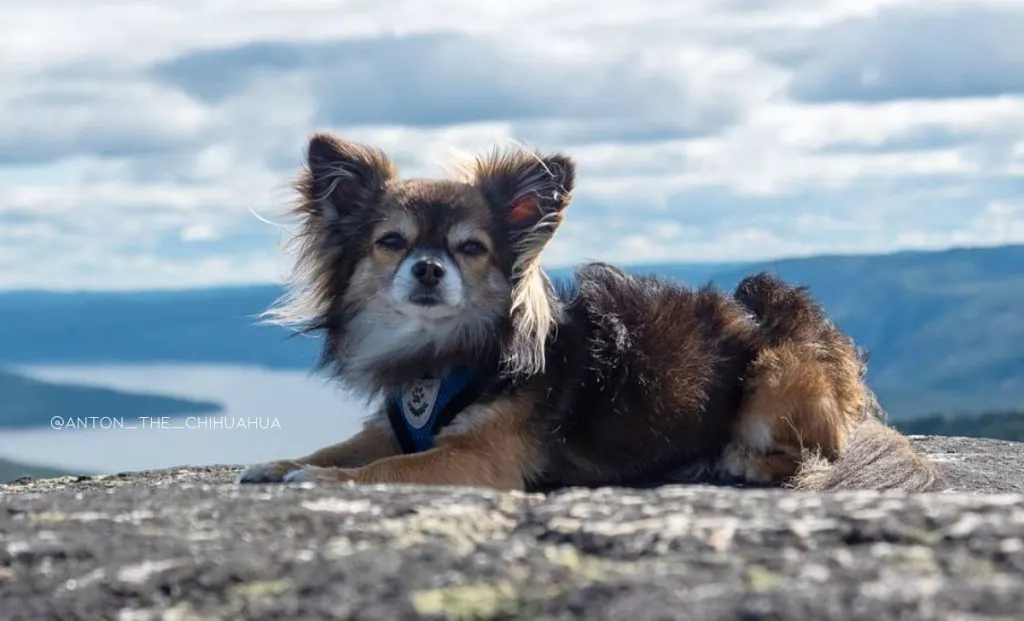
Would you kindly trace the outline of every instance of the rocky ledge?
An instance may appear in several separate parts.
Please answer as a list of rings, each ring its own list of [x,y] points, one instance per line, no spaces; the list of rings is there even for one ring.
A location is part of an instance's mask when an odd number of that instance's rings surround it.
[[[506,494],[482,490],[335,486],[235,486],[235,467],[199,467],[92,478],[25,481],[0,487],[0,616],[7,621],[57,619],[173,620],[248,619],[617,619],[772,620],[1021,619],[1024,593],[1024,444],[972,439],[920,437],[913,441],[940,465],[950,490],[920,495],[860,492],[824,494],[686,486],[640,489],[566,490],[546,495]]]

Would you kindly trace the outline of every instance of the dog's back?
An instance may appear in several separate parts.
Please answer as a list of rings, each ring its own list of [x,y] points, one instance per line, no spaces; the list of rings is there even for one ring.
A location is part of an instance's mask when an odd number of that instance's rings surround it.
[[[571,285],[561,292],[562,308],[556,337],[548,344],[548,359],[553,362],[537,381],[544,385],[538,392],[546,396],[536,413],[551,456],[550,476],[559,484],[584,485],[647,481],[684,464],[713,459],[731,435],[732,422],[743,397],[740,378],[753,357],[757,326],[738,302],[711,287],[694,291],[660,278],[634,275],[608,264],[592,263],[579,268]]]

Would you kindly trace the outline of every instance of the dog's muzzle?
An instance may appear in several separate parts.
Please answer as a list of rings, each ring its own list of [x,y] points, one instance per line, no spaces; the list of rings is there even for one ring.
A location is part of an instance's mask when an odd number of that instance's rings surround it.
[[[431,257],[423,257],[414,262],[410,268],[411,273],[415,280],[416,284],[409,297],[410,302],[418,305],[429,306],[440,304],[444,301],[441,289],[446,272],[445,266],[439,259]]]
[[[440,260],[433,258],[423,258],[418,260],[412,265],[411,270],[412,274],[421,285],[430,288],[436,287],[441,281],[445,275],[445,268],[443,264]]]

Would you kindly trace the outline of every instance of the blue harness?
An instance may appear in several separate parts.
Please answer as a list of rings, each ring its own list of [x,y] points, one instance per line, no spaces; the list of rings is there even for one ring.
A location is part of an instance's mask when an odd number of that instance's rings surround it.
[[[388,402],[388,414],[391,425],[404,453],[415,453],[431,449],[434,445],[434,438],[441,429],[449,424],[459,412],[476,400],[480,393],[480,384],[476,374],[463,368],[457,368],[443,378],[425,378],[412,383],[397,391]]]

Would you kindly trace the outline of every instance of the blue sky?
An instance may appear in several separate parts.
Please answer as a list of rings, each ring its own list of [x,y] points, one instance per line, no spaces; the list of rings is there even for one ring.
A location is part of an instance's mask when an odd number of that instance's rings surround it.
[[[196,286],[281,280],[288,271],[286,208],[305,139],[312,130],[328,130],[387,149],[407,175],[437,175],[454,151],[470,153],[515,140],[545,150],[564,150],[578,161],[578,188],[570,216],[546,256],[550,265],[593,259],[627,262],[759,259],[782,256],[1024,242],[1024,5],[1018,0],[663,0],[515,0],[352,0],[348,1],[214,0],[107,1],[35,0],[0,7],[0,194],[0,288],[107,289]]]

